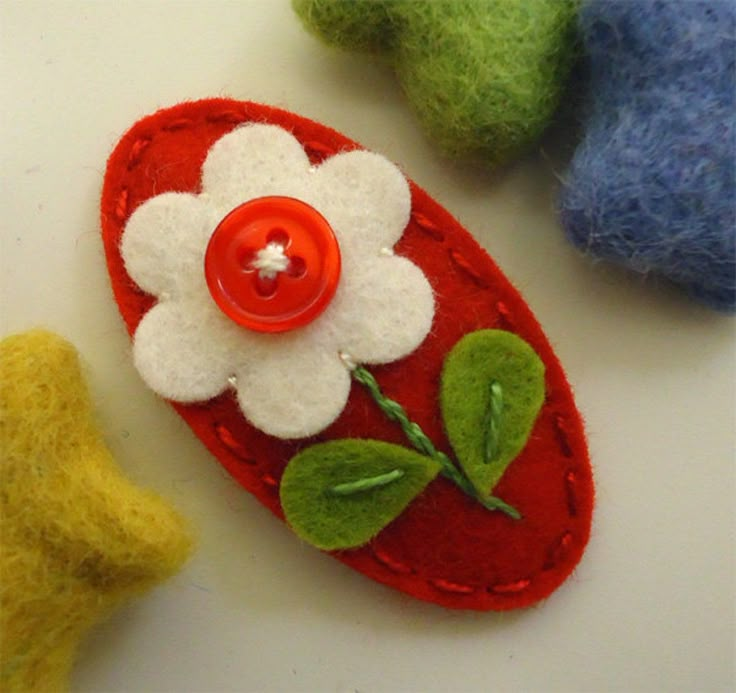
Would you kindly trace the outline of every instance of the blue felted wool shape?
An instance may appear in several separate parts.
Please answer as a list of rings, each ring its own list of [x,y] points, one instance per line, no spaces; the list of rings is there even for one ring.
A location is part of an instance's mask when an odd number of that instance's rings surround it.
[[[736,4],[731,0],[676,2],[621,2],[617,0],[591,0],[582,7],[578,20],[589,61],[590,81],[584,133],[567,174],[560,200],[562,222],[570,241],[590,255],[622,264],[636,272],[660,274],[682,286],[695,298],[718,310],[736,310],[736,72]]]

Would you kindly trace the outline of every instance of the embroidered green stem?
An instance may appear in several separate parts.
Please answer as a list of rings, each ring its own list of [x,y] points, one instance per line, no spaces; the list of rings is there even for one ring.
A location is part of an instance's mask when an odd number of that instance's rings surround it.
[[[418,451],[436,459],[440,454],[447,459],[443,454],[437,451],[432,441],[428,438],[419,425],[409,419],[403,407],[397,402],[386,397],[382,392],[379,385],[372,374],[362,366],[357,366],[352,371],[353,377],[367,389],[381,410],[393,421],[398,422],[404,433],[411,443]]]
[[[522,518],[521,513],[515,508],[498,497],[490,496],[486,498],[482,498],[477,495],[472,487],[468,484],[469,489],[468,493],[474,497],[486,508],[490,510],[497,510],[503,512],[512,518],[517,520]]]
[[[494,379],[489,386],[490,396],[489,403],[485,418],[485,434],[484,461],[487,465],[496,457],[499,447],[501,421],[504,407],[503,392],[501,384]]]
[[[515,519],[520,519],[521,515],[517,510],[499,498],[492,496],[485,498],[479,496],[470,482],[452,462],[447,455],[438,450],[416,422],[411,421],[402,406],[397,402],[385,396],[373,375],[366,369],[361,366],[356,366],[352,371],[353,378],[367,389],[376,403],[389,419],[398,423],[410,443],[420,452],[436,460],[441,466],[441,474],[453,482],[468,495],[474,498],[489,510],[498,510]]]
[[[404,471],[401,469],[395,469],[391,471],[374,477],[369,477],[350,482],[339,484],[329,489],[329,493],[340,496],[346,496],[384,486],[404,476]]]

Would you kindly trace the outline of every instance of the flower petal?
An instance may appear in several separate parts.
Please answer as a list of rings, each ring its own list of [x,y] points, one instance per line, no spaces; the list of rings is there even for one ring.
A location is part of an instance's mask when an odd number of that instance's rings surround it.
[[[148,386],[161,396],[179,402],[194,402],[207,400],[221,393],[228,386],[228,378],[233,372],[236,351],[242,332],[216,309],[203,308],[199,301],[177,301],[155,305],[144,317],[135,332],[133,352],[135,366]]]
[[[210,149],[202,170],[202,190],[219,209],[223,215],[243,203],[262,196],[275,195],[288,196],[303,199],[307,175],[310,164],[302,145],[287,131],[277,126],[262,124],[253,124],[240,127],[219,139]]]
[[[331,225],[339,241],[343,254],[376,254],[382,247],[391,248],[400,238],[410,218],[411,198],[408,182],[398,168],[384,157],[368,151],[351,151],[328,158],[313,174],[313,185],[307,202],[319,210]]]
[[[140,288],[149,293],[159,296],[166,293],[177,295],[188,294],[194,289],[204,286],[203,264],[205,251],[211,234],[216,226],[217,220],[210,206],[194,195],[182,193],[165,193],[150,199],[137,208],[128,221],[121,240],[121,251],[127,272]]]
[[[149,200],[131,217],[123,239],[123,254],[129,274],[146,290],[166,298],[145,315],[135,334],[134,359],[141,376],[159,395],[181,402],[204,401],[225,390],[230,376],[235,374],[238,401],[243,412],[253,425],[268,434],[282,438],[301,438],[315,435],[330,425],[343,411],[350,393],[350,374],[338,355],[344,351],[359,363],[386,363],[407,355],[421,343],[431,328],[434,310],[433,292],[422,271],[408,259],[379,252],[397,243],[408,223],[411,205],[410,186],[397,167],[379,155],[361,151],[338,154],[312,170],[301,144],[287,131],[276,126],[257,124],[236,129],[213,144],[203,167],[201,196],[168,193]],[[203,264],[208,240],[222,217],[240,204],[265,195],[291,196],[311,204],[328,219],[340,242],[344,271],[332,304],[322,316],[305,328],[277,335],[255,333],[240,327],[220,313],[211,298],[204,279]]]
[[[252,424],[267,434],[286,439],[307,437],[318,433],[331,424],[340,414],[344,408],[350,392],[350,374],[340,360],[337,351],[326,350],[322,344],[310,344],[301,339],[275,341],[273,348],[261,354],[258,359],[246,364],[236,372],[238,400],[242,411]]]
[[[324,317],[335,331],[338,350],[347,352],[356,363],[378,364],[390,362],[408,355],[421,343],[430,331],[434,314],[434,299],[432,289],[423,272],[408,259],[399,256],[366,258],[344,275],[340,289]]]

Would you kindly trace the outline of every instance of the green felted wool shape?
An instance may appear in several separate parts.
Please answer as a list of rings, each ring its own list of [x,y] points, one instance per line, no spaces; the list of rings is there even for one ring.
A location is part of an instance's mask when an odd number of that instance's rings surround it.
[[[366,543],[400,514],[439,472],[439,465],[430,458],[400,446],[373,440],[344,439],[315,445],[303,450],[291,459],[281,480],[280,491],[281,502],[287,522],[301,538],[320,549],[332,550],[356,547]]]
[[[428,136],[450,156],[480,158],[494,167],[510,161],[535,144],[556,111],[576,53],[577,0],[397,0],[370,2],[347,0],[293,0],[293,7],[309,31],[331,45],[384,55],[392,65]]]
[[[395,40],[395,30],[392,24],[394,14],[391,10],[397,4],[396,0],[345,1],[331,0],[292,0],[294,9],[307,28],[320,38],[330,44],[341,48],[376,53],[390,50]]]
[[[455,345],[446,358],[443,368],[440,395],[440,403],[447,435],[460,465],[481,497],[488,497],[507,467],[525,446],[545,397],[544,364],[529,344],[513,333],[500,330],[481,330],[466,335]]]

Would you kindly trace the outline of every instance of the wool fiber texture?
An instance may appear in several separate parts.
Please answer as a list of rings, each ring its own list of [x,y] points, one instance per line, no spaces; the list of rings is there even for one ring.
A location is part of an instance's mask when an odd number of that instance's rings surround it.
[[[192,540],[184,519],[154,493],[134,486],[120,474],[93,420],[90,400],[74,346],[52,333],[37,330],[5,338],[0,344],[0,691],[14,692],[67,690],[69,673],[80,641],[87,630],[125,600],[141,593],[175,573],[191,552]]]
[[[382,54],[394,68],[404,90],[430,139],[450,157],[478,159],[493,167],[508,163],[530,148],[540,137],[557,109],[576,51],[575,24],[576,3],[571,0],[459,0],[354,2],[343,0],[293,0],[293,6],[308,30],[330,45]]]
[[[590,74],[583,136],[567,174],[560,200],[561,220],[570,241],[589,255],[622,265],[641,275],[660,275],[683,287],[692,297],[718,310],[733,312],[736,305],[736,5],[732,1],[686,2],[626,2],[595,0],[584,5],[578,20],[588,58]]]

